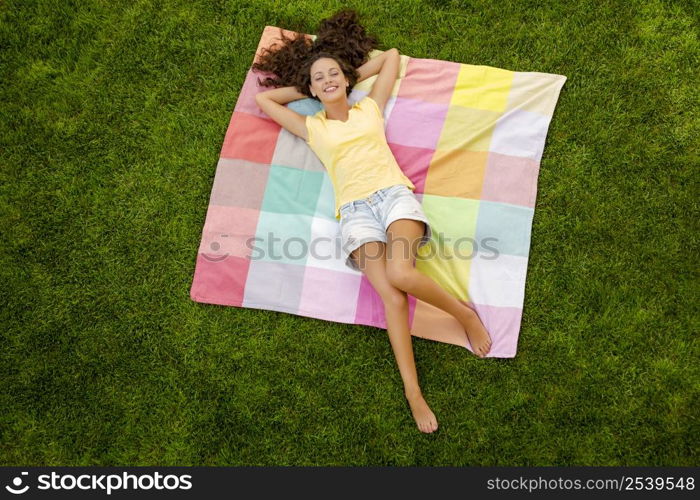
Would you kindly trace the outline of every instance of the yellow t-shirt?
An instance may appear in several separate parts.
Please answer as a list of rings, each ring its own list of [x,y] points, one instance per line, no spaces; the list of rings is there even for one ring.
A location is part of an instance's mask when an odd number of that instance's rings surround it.
[[[386,140],[384,125],[384,118],[376,102],[368,94],[350,108],[348,121],[328,119],[323,109],[314,115],[305,117],[308,134],[307,143],[324,165],[329,174],[335,193],[335,219],[340,219],[339,208],[345,203],[367,197],[377,190],[401,183],[414,190],[415,186],[400,168]]]

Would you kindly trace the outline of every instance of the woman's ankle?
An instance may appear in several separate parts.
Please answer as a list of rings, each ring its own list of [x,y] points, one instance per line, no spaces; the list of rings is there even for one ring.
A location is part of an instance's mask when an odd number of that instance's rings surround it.
[[[476,312],[471,308],[464,303],[460,302],[461,307],[459,311],[460,315],[457,319],[461,322],[467,321],[471,321],[476,316]]]

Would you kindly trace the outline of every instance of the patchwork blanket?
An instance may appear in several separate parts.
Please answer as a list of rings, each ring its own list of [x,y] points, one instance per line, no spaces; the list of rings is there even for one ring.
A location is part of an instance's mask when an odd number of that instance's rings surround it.
[[[494,342],[489,357],[514,358],[521,322],[532,224],[540,163],[548,128],[566,76],[534,72],[515,72],[499,68],[401,56],[400,76],[385,109],[385,135],[400,167],[416,186],[415,193],[431,223],[434,233],[430,244],[421,248],[415,267],[477,311]],[[278,126],[255,104],[255,94],[268,89],[257,85],[267,74],[249,70],[236,104],[221,149],[201,239],[190,294],[196,302],[279,311],[324,320],[386,328],[383,303],[364,275],[347,268],[342,261],[339,225],[334,216],[334,192],[325,168],[303,140]],[[465,332],[454,317],[409,295],[409,322],[412,335],[471,349]],[[281,31],[290,36],[296,33],[267,25],[264,30],[254,59],[259,58],[262,48],[276,44]],[[321,109],[317,101],[305,98],[287,105],[302,114],[313,114]],[[351,105],[369,93],[376,75],[356,85],[349,99]]]

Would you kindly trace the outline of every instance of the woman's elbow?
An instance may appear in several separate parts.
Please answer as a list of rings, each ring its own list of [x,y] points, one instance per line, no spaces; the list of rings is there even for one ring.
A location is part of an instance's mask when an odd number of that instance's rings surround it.
[[[255,101],[259,108],[264,111],[269,104],[270,100],[269,97],[265,96],[265,92],[261,92],[255,95]]]

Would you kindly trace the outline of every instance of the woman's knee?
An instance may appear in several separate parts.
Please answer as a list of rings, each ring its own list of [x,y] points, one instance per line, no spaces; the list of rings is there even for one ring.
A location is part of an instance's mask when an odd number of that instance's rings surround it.
[[[404,291],[405,291],[411,288],[413,281],[413,274],[416,269],[410,268],[411,269],[401,266],[393,266],[387,265],[386,271],[387,279],[392,286]]]
[[[399,289],[392,286],[390,286],[383,290],[380,296],[384,304],[385,308],[399,308],[404,307],[408,305],[408,298],[406,293]]]

